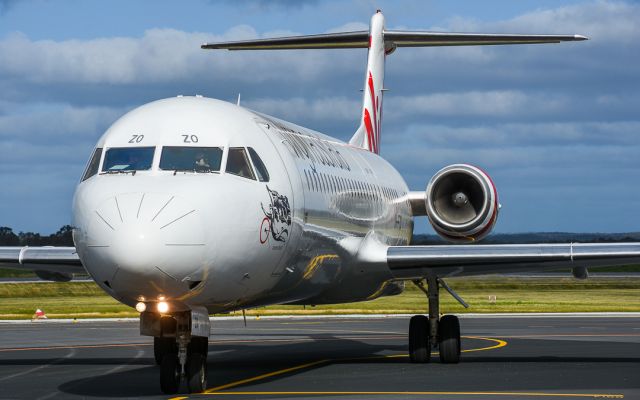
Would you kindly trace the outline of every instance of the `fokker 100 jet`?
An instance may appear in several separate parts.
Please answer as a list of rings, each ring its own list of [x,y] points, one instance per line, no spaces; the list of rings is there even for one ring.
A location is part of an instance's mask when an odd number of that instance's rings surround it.
[[[586,40],[578,35],[483,34],[385,30],[382,12],[373,14],[369,30],[352,32],[204,44],[202,49],[267,50],[368,48],[360,126],[348,142],[231,103],[199,96],[162,99],[137,108],[117,120],[98,141],[73,197],[73,248],[1,247],[0,265],[34,270],[43,280],[66,281],[75,272],[87,272],[105,292],[140,312],[140,334],[154,337],[154,355],[160,367],[160,385],[164,393],[176,393],[184,379],[189,392],[206,390],[207,358],[211,314],[276,304],[314,305],[363,301],[402,292],[405,280],[415,283],[426,293],[425,314],[411,317],[408,336],[410,360],[415,363],[430,362],[432,348],[438,348],[441,363],[457,363],[460,358],[460,328],[457,316],[439,314],[440,287],[464,303],[442,280],[447,277],[571,267],[577,276],[586,275],[586,266],[619,265],[640,262],[640,243],[499,245],[473,245],[492,231],[500,209],[497,190],[489,175],[476,165],[456,164],[444,167],[431,178],[425,191],[410,191],[400,173],[379,155],[381,131],[385,58],[401,47],[528,44]],[[437,233],[452,244],[437,246],[410,246],[414,217],[426,216]]]

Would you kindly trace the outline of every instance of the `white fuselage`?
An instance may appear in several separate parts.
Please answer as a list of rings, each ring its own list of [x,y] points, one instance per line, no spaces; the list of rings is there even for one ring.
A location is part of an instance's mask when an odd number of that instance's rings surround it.
[[[99,172],[80,183],[76,190],[73,207],[75,245],[85,268],[102,288],[118,300],[129,305],[163,296],[186,306],[202,305],[215,312],[279,303],[314,304],[357,301],[392,293],[399,288],[387,284],[391,277],[386,266],[358,262],[367,259],[368,242],[405,246],[411,238],[413,225],[406,184],[398,172],[378,155],[316,132],[221,101],[198,97],[178,97],[153,102],[132,111],[116,122],[98,141],[96,148],[102,149]],[[161,169],[161,158],[165,147],[221,148],[220,171],[209,172]],[[149,169],[102,171],[109,148],[153,147],[153,156]],[[269,179],[253,179],[228,172],[227,163],[235,165],[238,151],[248,153],[249,148],[259,156],[268,171]],[[249,156],[254,178],[259,178],[257,161]]]

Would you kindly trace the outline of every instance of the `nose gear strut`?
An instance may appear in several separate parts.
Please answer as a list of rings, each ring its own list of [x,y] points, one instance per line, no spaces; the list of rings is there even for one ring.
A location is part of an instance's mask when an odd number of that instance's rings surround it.
[[[183,310],[172,312],[168,315],[155,312],[141,312],[141,334],[145,335],[154,336],[154,354],[156,362],[160,365],[160,384],[162,392],[166,394],[174,394],[180,391],[181,384],[185,382],[189,393],[198,393],[207,389],[207,368],[208,338],[210,330],[210,324],[207,310],[202,307],[194,307],[190,310]]]

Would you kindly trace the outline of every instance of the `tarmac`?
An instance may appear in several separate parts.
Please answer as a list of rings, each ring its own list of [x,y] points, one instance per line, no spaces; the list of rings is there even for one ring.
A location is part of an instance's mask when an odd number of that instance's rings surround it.
[[[237,399],[275,398],[316,399],[321,398],[344,399],[524,399],[611,398],[640,399],[640,318],[639,314],[582,315],[519,315],[461,316],[463,355],[460,364],[441,364],[435,351],[430,364],[410,364],[407,354],[408,316],[273,318],[248,318],[246,328],[241,318],[213,319],[208,364],[208,389],[204,394],[162,395],[159,386],[159,368],[154,364],[152,338],[139,336],[137,321],[117,321],[0,323],[0,399],[147,398],[170,399],[200,399],[218,397]]]

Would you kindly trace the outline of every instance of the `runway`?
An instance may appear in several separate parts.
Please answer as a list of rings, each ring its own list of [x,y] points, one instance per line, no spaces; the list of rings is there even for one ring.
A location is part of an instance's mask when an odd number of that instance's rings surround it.
[[[224,397],[236,399],[283,398],[453,399],[606,398],[640,398],[640,317],[581,316],[571,317],[461,317],[463,361],[456,365],[441,365],[435,353],[431,364],[410,364],[407,355],[407,316],[364,318],[249,319],[245,328],[241,319],[214,320],[210,339],[208,391],[203,394],[162,396],[159,387],[159,369],[153,364],[152,339],[138,335],[138,323],[134,321],[82,322],[78,323],[40,322],[20,324],[0,324],[0,399],[132,398],[184,398],[197,399]]]

